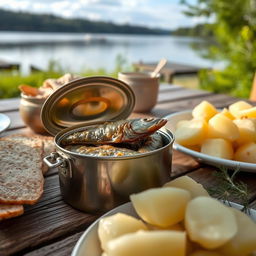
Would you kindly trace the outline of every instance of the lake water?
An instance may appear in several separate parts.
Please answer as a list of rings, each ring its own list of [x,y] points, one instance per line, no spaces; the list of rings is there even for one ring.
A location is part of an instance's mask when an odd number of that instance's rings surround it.
[[[17,62],[21,64],[23,73],[27,73],[31,64],[40,69],[47,69],[50,60],[57,61],[65,71],[78,72],[88,69],[94,69],[103,68],[109,71],[115,69],[117,56],[122,56],[130,66],[134,62],[142,61],[145,62],[155,62],[163,57],[172,62],[188,64],[204,67],[219,67],[221,63],[216,63],[212,61],[201,58],[198,52],[191,47],[191,44],[202,46],[206,43],[201,39],[189,37],[165,36],[139,35],[94,34],[52,33],[14,32],[0,32],[0,59],[12,62]]]

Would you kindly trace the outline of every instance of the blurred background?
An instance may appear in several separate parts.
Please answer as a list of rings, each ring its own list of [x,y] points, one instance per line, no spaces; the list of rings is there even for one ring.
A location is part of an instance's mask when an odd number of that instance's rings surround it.
[[[186,65],[200,71],[193,74],[184,74],[172,77],[172,83],[191,88],[198,88],[248,98],[251,88],[256,66],[256,0],[151,0],[4,0],[0,0],[0,98],[15,97],[19,95],[18,84],[27,84],[38,87],[46,78],[56,78],[68,72],[85,76],[98,75],[106,75],[117,77],[118,71],[129,71],[134,70],[135,64],[148,63],[156,63],[162,58],[166,58],[169,63]]]

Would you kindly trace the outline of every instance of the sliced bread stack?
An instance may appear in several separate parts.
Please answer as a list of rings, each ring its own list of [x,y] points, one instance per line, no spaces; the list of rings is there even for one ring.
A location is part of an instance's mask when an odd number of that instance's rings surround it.
[[[42,158],[54,148],[53,140],[51,137],[39,136],[28,136],[19,134],[6,137],[0,139],[0,214],[0,220],[6,218],[17,216],[23,213],[23,204],[33,204],[37,202],[42,194],[44,181],[42,171],[46,172],[47,168],[43,164]]]

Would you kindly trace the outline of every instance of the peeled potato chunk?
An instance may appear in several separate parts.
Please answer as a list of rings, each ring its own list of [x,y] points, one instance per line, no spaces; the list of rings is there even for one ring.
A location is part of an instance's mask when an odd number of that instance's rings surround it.
[[[236,119],[235,118],[230,112],[227,108],[224,108],[220,113],[225,116],[232,120]]]
[[[160,256],[168,256],[172,255],[179,256],[185,256],[186,238],[186,232],[174,231],[140,231],[135,233],[125,235],[110,241],[107,247],[107,255],[110,256]]]
[[[228,242],[223,246],[221,247],[219,251],[223,254],[227,256],[242,256],[247,255],[255,251],[256,251],[256,223],[248,216],[240,211],[236,209],[231,208],[235,215],[238,227],[238,231],[236,235]]]
[[[240,111],[247,109],[252,108],[252,105],[244,101],[239,101],[235,103],[234,103],[229,106],[229,110],[231,114],[237,118],[240,118],[241,116]]]
[[[186,125],[191,121],[189,120],[183,120],[179,121],[176,125],[176,129],[179,129],[177,128],[184,126],[182,125]]]
[[[130,198],[133,205],[137,213],[145,222],[162,227],[167,227],[175,224],[179,222],[184,219],[185,212],[186,206],[191,197],[189,192],[183,189],[171,187],[166,187],[162,188],[155,188],[144,191],[140,193],[131,195]]]
[[[247,109],[240,111],[239,116],[240,114],[240,118],[256,118],[256,107],[251,107],[253,108]]]
[[[208,139],[203,142],[201,148],[201,153],[203,153],[211,156],[218,157],[226,159],[232,159],[234,154],[233,149],[231,142],[221,138],[218,138],[214,139]]]
[[[194,119],[190,121],[185,123],[181,126],[180,126],[176,129],[175,134],[176,141],[182,145],[186,146],[202,144],[200,143],[205,139],[207,132],[207,124],[205,120],[201,119]]]
[[[107,217],[102,218],[99,222],[98,233],[99,239],[101,243],[101,247],[105,250],[106,250],[106,244],[111,240],[122,235],[129,233],[135,232],[139,230],[147,230],[146,226],[142,221],[128,215],[121,213],[117,213],[117,214]]]
[[[175,187],[187,190],[190,192],[192,198],[194,198],[200,196],[209,196],[209,194],[208,193],[200,183],[198,183],[194,180],[188,176],[182,176],[180,177],[175,179],[165,184],[164,183],[164,187]]]
[[[211,138],[222,138],[231,141],[233,141],[239,138],[239,131],[237,126],[228,118],[222,114],[217,114],[209,120],[208,125],[208,137]]]
[[[237,144],[240,145],[244,144],[248,142],[252,142],[256,141],[256,126],[254,122],[250,119],[237,119],[233,121],[235,123],[239,130],[240,135],[238,139],[236,141]]]
[[[216,114],[217,114],[218,111],[217,110],[214,106],[207,101],[203,101],[195,107],[192,112],[192,116],[195,118],[201,118],[206,120],[207,121]]]
[[[190,256],[221,256],[223,255],[216,252],[214,252],[203,250],[199,250],[197,251],[196,251],[189,255]]]
[[[185,226],[189,236],[191,240],[198,243],[203,247],[207,249],[214,249],[223,245],[227,242],[234,237],[237,232],[237,225],[235,216],[233,212],[227,207],[218,201],[212,198],[208,197],[198,197],[193,199],[188,203],[185,216]]]
[[[235,153],[234,158],[237,161],[239,161],[251,163],[256,163],[256,143],[252,142],[245,144],[238,148]]]

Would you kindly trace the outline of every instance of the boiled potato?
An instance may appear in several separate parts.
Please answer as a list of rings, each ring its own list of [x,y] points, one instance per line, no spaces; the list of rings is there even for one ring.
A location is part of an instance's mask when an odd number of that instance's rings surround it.
[[[234,157],[235,160],[238,161],[246,162],[251,163],[256,163],[256,143],[252,142],[245,144],[239,147],[236,151]]]
[[[227,108],[224,108],[220,113],[225,116],[232,120],[236,119],[235,118],[230,112]]]
[[[162,227],[167,227],[175,224],[183,220],[185,212],[186,206],[191,197],[190,193],[184,189],[169,187],[163,188],[155,188],[144,191],[140,193],[131,195],[130,198],[133,205],[135,209],[138,214],[145,222]]]
[[[198,243],[203,247],[207,249],[214,249],[223,245],[235,236],[237,232],[237,225],[235,216],[233,212],[227,207],[218,201],[212,198],[208,197],[198,197],[191,200],[188,204],[186,209],[185,218],[185,226],[189,236],[191,240]]]
[[[202,144],[201,149],[201,153],[203,153],[211,156],[218,157],[226,159],[232,159],[234,154],[233,149],[231,142],[221,138],[218,138],[214,139],[206,139]]]
[[[256,141],[256,126],[254,122],[250,119],[237,119],[233,121],[235,123],[239,130],[240,135],[238,139],[235,141],[239,146],[248,142],[252,142]]]
[[[253,108],[247,109],[240,111],[239,116],[240,114],[240,118],[256,118],[256,107],[251,107]]]
[[[196,251],[191,254],[188,255],[191,256],[221,256],[223,255],[216,252],[209,251],[203,250],[199,250],[197,251]]]
[[[233,208],[231,208],[235,215],[238,227],[238,231],[236,235],[228,242],[223,246],[221,247],[219,251],[225,255],[228,256],[244,256],[255,251],[256,251],[256,224],[250,217],[238,210]]]
[[[110,241],[107,246],[107,250],[106,251],[108,256],[160,256],[168,256],[172,255],[179,256],[185,256],[186,240],[186,232],[174,231],[140,231],[135,233],[125,235]]]
[[[235,103],[234,103],[229,106],[229,110],[231,114],[237,118],[240,118],[241,116],[240,112],[243,110],[244,110],[252,108],[252,105],[244,101],[239,101]]]
[[[209,120],[208,125],[208,137],[211,138],[222,138],[231,141],[233,141],[239,138],[239,131],[237,126],[228,118],[222,114],[217,114]]]
[[[192,112],[192,116],[195,118],[201,118],[206,120],[207,121],[216,114],[218,113],[217,109],[211,104],[207,101],[202,101],[201,103],[194,108]]]
[[[102,218],[99,222],[98,233],[99,239],[101,243],[101,247],[105,250],[106,248],[106,244],[111,240],[122,235],[129,233],[135,232],[139,230],[147,230],[146,226],[142,221],[128,215],[121,213],[117,213],[117,214],[107,217]]]
[[[181,224],[181,223],[177,223],[179,224],[175,224],[167,227],[161,227],[149,224],[147,224],[148,230],[165,230],[180,231],[185,231],[185,229],[184,225]]]
[[[181,127],[188,124],[190,121],[191,120],[183,120],[179,121],[176,125],[176,129],[180,128]]]
[[[165,184],[164,183],[164,187],[175,187],[187,190],[190,192],[192,198],[194,198],[200,196],[209,196],[209,194],[208,193],[200,183],[198,183],[188,176],[182,176],[180,177],[175,179]]]
[[[194,119],[186,123],[176,129],[175,134],[176,141],[180,144],[186,146],[202,144],[200,143],[205,139],[207,132],[207,124],[205,120],[201,119]]]

